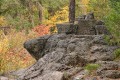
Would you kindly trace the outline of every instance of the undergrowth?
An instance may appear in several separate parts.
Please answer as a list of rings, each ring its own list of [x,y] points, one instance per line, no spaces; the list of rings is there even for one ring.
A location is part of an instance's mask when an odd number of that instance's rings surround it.
[[[85,70],[86,70],[90,73],[88,74],[94,75],[94,71],[95,71],[101,66],[98,64],[88,64],[85,66]]]
[[[115,59],[120,59],[120,49],[116,49],[114,52]]]
[[[28,53],[23,47],[23,44],[26,40],[36,37],[35,34],[36,33],[32,31],[28,34],[25,34],[25,31],[19,32],[14,31],[16,30],[11,30],[11,31],[8,35],[4,35],[4,34],[1,30],[0,33],[0,73],[6,72],[9,71],[16,70],[20,68],[24,68],[34,63],[35,61]]]

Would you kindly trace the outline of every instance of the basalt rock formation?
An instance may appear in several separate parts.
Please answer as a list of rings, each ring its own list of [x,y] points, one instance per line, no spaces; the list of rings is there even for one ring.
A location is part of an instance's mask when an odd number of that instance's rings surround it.
[[[82,18],[78,18],[77,23],[69,23],[57,24],[58,32],[58,34],[48,35],[34,39],[30,40],[25,42],[24,46],[27,50],[37,61],[36,63],[27,69],[25,70],[23,74],[19,76],[19,80],[76,80],[80,79],[89,80],[99,80],[116,79],[120,79],[120,62],[115,62],[114,60],[115,58],[114,51],[120,47],[116,46],[112,46],[108,45],[104,38],[104,35],[108,35],[110,34],[105,25],[103,21],[98,21],[94,19],[94,17],[93,13],[86,15]],[[88,75],[87,72],[84,67],[88,64],[92,64],[90,63],[99,65],[101,66],[94,71],[94,76],[90,77],[85,76]]]
[[[17,71],[12,73],[13,74],[19,77],[18,78],[17,80],[112,80],[110,79],[114,80],[115,79],[120,80],[120,61],[114,61],[115,59],[114,51],[119,48],[118,46],[114,45],[108,45],[104,38],[106,37],[104,36],[106,29],[102,26],[105,26],[103,21],[96,21],[92,19],[89,20],[88,18],[83,19],[79,18],[81,19],[78,22],[78,24],[70,24],[72,23],[59,24],[57,25],[59,34],[47,35],[34,39],[26,41],[24,44],[24,46],[29,53],[35,58],[37,62],[28,68],[25,69],[21,71]],[[88,64],[98,64],[99,66],[97,69],[92,72],[92,75],[87,69],[86,71],[85,66]],[[91,30],[92,28],[93,30],[93,31]]]
[[[81,78],[81,76],[86,80],[88,79],[83,77],[83,76],[87,75],[85,73],[84,67],[88,64],[93,63],[102,65],[95,71],[96,76],[101,76],[96,78],[98,78],[101,80],[106,79],[104,78],[120,79],[120,70],[119,72],[120,66],[118,62],[114,62],[115,57],[113,53],[118,47],[116,46],[109,46],[104,40],[104,36],[102,35],[80,35],[68,34],[70,35],[64,34],[55,34],[53,35],[49,35],[45,36],[25,42],[25,47],[30,53],[37,61],[36,63],[24,71],[24,72],[19,78],[19,80],[77,80],[77,78]],[[91,78],[90,80],[95,80]],[[82,73],[83,73],[85,74],[81,74]],[[94,76],[93,78],[95,78]]]

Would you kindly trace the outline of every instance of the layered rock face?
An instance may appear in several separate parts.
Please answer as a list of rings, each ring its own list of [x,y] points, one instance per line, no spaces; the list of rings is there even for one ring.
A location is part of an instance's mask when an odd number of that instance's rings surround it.
[[[84,76],[86,76],[85,72],[84,67],[89,63],[94,63],[102,65],[95,71],[97,77],[95,78],[99,78],[101,80],[108,80],[105,78],[120,79],[120,70],[119,72],[120,67],[119,63],[113,61],[115,57],[114,56],[113,51],[117,49],[119,47],[115,46],[108,46],[106,42],[104,40],[104,36],[102,35],[80,35],[68,34],[70,35],[62,34],[56,34],[52,35],[49,35],[34,39],[25,42],[24,46],[37,61],[36,63],[24,71],[22,75],[20,75],[19,80],[77,80],[81,78],[81,75]],[[94,77],[90,77],[89,79],[85,78],[84,79],[86,80],[94,80]],[[81,74],[82,73],[83,73],[85,74]]]

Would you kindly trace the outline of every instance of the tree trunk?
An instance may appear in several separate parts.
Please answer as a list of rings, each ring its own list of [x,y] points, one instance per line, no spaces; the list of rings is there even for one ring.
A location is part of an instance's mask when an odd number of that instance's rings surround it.
[[[43,9],[41,4],[37,1],[36,0],[36,5],[37,5],[39,12],[38,10],[39,20],[41,24],[43,20]]]
[[[74,23],[75,19],[75,0],[70,0],[69,7],[69,21],[70,23]]]
[[[32,4],[31,0],[30,0],[28,4],[29,16],[29,20],[31,24],[32,22],[32,27],[34,27],[34,20],[33,16],[34,18],[32,8]]]

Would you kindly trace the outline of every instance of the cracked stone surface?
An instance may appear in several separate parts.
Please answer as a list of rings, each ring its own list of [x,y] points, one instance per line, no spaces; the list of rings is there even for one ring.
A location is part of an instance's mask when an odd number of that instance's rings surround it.
[[[115,50],[119,47],[115,46],[109,46],[104,40],[104,36],[102,35],[77,35],[69,34],[71,35],[61,34],[56,34],[52,35],[49,35],[41,37],[25,42],[24,46],[28,51],[37,61],[37,62],[25,70],[24,70],[23,74],[19,75],[19,76],[18,80],[77,80],[78,77],[82,77],[86,80],[93,80],[98,78],[96,77],[91,77],[91,79],[87,77],[83,77],[87,74],[84,69],[84,66],[89,63],[94,63],[99,64],[101,65],[99,69],[96,70],[96,76],[103,77],[103,80],[108,78],[115,79],[119,79],[120,77],[120,66],[118,63],[118,62],[113,61],[115,58],[113,52]],[[82,76],[81,74],[82,72]]]

